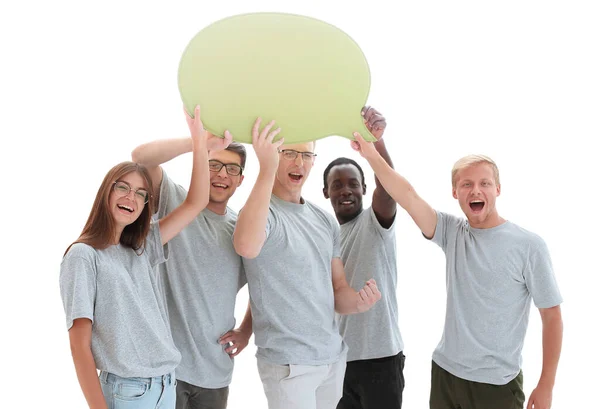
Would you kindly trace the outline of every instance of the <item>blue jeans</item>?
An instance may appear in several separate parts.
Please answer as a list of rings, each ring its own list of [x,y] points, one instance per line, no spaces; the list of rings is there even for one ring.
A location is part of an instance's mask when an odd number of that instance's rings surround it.
[[[161,376],[150,378],[124,378],[101,370],[99,378],[105,400],[109,409],[175,409],[176,393],[176,380],[173,373]]]

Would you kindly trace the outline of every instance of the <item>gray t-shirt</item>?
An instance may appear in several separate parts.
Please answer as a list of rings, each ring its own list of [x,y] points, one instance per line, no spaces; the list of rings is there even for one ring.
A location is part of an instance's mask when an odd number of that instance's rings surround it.
[[[258,348],[257,357],[275,364],[325,365],[338,361],[347,348],[340,335],[335,316],[331,263],[333,258],[339,258],[339,226],[333,217],[310,202],[299,204],[283,201],[272,194],[266,230],[267,237],[260,254],[254,259],[243,259],[249,286],[255,341]]]
[[[166,260],[168,253],[168,246],[162,246],[158,225],[152,225],[145,249],[142,253],[118,244],[99,250],[82,243],[75,243],[62,260],[60,275],[60,289],[66,316],[67,329],[71,328],[75,319],[87,318],[93,321],[91,349],[97,368],[124,377],[151,377],[160,376],[173,371],[182,357],[174,345],[168,326],[166,315],[158,289],[158,279],[153,266]]]
[[[467,220],[437,211],[437,223],[433,241],[444,250],[446,257],[447,302],[444,332],[441,340],[433,354],[433,359],[439,366],[458,377],[471,381],[500,385],[506,384],[516,377],[520,371],[522,360],[521,354],[528,323],[532,298],[537,308],[549,308],[560,304],[562,300],[555,278],[548,249],[544,241],[538,236],[508,221],[494,228],[480,229],[470,227]]]
[[[241,258],[235,251],[232,240],[237,214],[228,207],[225,215],[219,215],[207,209],[203,210],[182,232],[170,241],[170,256],[168,262],[158,265],[161,289],[165,297],[170,326],[175,343],[182,354],[182,361],[175,371],[177,379],[199,387],[214,389],[228,386],[231,382],[234,363],[232,358],[224,351],[225,347],[218,343],[218,338],[235,326],[234,310],[237,292],[246,282]],[[157,217],[162,218],[181,204],[187,196],[187,190],[176,184],[163,172]]]
[[[371,206],[359,214],[355,219],[341,225],[341,256],[349,285],[358,291],[362,289],[368,279],[375,278],[382,295],[381,300],[365,313],[340,316],[340,332],[349,346],[347,361],[379,358],[397,355],[404,348],[398,324],[398,307],[396,295],[397,281],[395,222],[387,230],[381,226]]]

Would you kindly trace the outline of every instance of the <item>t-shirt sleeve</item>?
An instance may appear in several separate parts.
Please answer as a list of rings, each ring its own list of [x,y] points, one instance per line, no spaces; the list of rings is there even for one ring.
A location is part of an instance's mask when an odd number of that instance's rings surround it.
[[[340,242],[341,240],[340,236],[341,232],[340,231],[340,227],[336,220],[331,216],[330,218],[330,222],[332,226],[333,245],[333,249],[332,258],[340,258],[341,256]]]
[[[395,234],[395,229],[397,217],[397,212],[394,216],[393,221],[390,227],[386,228],[382,227],[372,207],[370,206],[369,211],[370,222],[384,238]]]
[[[269,210],[265,229],[266,237],[266,239],[268,239],[276,224],[276,219],[272,208],[270,206]]]
[[[146,246],[144,251],[147,252],[150,263],[153,267],[159,264],[164,262],[168,259],[169,255],[169,247],[167,242],[162,246],[162,241],[160,233],[159,222],[157,221],[151,223],[149,233],[146,239]]]
[[[158,209],[154,216],[157,220],[163,218],[180,205],[185,199],[187,195],[187,190],[181,186],[176,184],[168,177],[167,173],[163,169],[163,175],[160,190]]]
[[[530,245],[527,263],[523,273],[526,285],[533,299],[534,303],[537,308],[551,308],[563,302],[554,273],[550,255],[546,244],[541,238],[537,238],[537,240]]]
[[[60,291],[66,317],[67,331],[71,328],[75,319],[82,318],[90,319],[93,323],[94,315],[94,309],[96,294],[96,271],[93,250],[89,246],[82,244],[74,244],[64,258],[61,264],[59,281],[60,285]]]
[[[443,249],[445,249],[447,244],[447,235],[449,228],[449,226],[455,217],[446,213],[436,211],[437,221],[435,230],[434,235],[430,240],[435,243]]]

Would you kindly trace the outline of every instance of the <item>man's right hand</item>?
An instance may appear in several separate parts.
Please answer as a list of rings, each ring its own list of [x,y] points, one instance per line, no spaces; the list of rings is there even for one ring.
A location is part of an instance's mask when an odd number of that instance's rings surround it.
[[[281,127],[271,131],[275,123],[274,119],[271,121],[260,131],[261,118],[257,118],[252,129],[252,144],[259,162],[261,170],[268,171],[276,171],[279,161],[278,149],[283,143],[283,138],[275,142],[273,142],[274,137],[281,132]]]

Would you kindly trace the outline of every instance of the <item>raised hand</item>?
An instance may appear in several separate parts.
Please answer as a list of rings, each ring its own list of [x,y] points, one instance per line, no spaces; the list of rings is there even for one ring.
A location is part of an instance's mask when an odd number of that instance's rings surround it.
[[[368,160],[370,158],[374,158],[379,154],[376,149],[373,143],[365,141],[363,137],[358,132],[354,132],[353,135],[355,137],[355,141],[352,141],[351,146],[353,149],[360,153],[361,156]]]
[[[282,138],[275,142],[273,142],[274,137],[281,132],[281,128],[271,130],[275,124],[274,120],[270,121],[260,132],[261,118],[257,118],[252,129],[252,144],[258,159],[261,169],[268,170],[276,170],[278,166],[279,160],[278,148],[283,144],[283,138]]]
[[[225,149],[229,146],[232,141],[232,136],[230,132],[226,130],[223,138],[216,136],[208,132],[207,147],[210,152],[216,152],[221,151]]]
[[[387,125],[385,117],[378,111],[374,108],[370,106],[366,106],[362,108],[361,113],[365,121],[365,124],[367,128],[376,139],[379,140],[383,137],[383,134]]]
[[[366,283],[364,287],[358,292],[359,300],[357,306],[359,312],[364,312],[370,309],[375,303],[381,299],[381,294],[378,288],[374,279],[369,279]]]
[[[203,124],[200,118],[200,106],[197,105],[194,110],[194,118],[191,118],[187,112],[184,107],[185,116],[192,139],[194,148],[205,147],[207,146],[208,132],[204,128]]]

